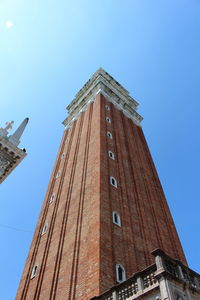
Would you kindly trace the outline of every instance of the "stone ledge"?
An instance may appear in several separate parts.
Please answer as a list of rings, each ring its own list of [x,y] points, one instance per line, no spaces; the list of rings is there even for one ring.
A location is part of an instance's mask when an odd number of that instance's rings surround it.
[[[86,110],[89,105],[90,104],[95,101],[97,94],[101,93],[109,102],[111,102],[129,118],[136,124],[139,125],[143,118],[136,112],[138,104],[133,98],[131,98],[127,90],[125,89],[115,80],[106,72],[102,69],[99,69],[89,80],[83,87],[76,95],[75,99],[67,106],[67,108],[69,115],[63,122],[66,128],[70,127],[72,123],[76,120],[81,113]]]

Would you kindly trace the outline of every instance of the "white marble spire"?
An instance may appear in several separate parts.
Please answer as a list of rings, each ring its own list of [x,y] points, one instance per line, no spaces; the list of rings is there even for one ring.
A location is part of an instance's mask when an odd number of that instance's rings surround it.
[[[14,135],[10,135],[9,138],[8,138],[11,143],[17,146],[19,145],[20,141],[20,139],[28,122],[29,120],[29,118],[25,118],[23,121],[13,134]]]

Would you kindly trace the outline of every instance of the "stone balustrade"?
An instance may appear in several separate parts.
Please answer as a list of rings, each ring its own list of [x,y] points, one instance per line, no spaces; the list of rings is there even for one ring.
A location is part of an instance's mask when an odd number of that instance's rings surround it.
[[[90,300],[123,300],[142,299],[141,296],[153,290],[159,289],[159,282],[160,278],[166,277],[184,284],[188,286],[188,288],[200,294],[200,275],[181,263],[179,260],[175,260],[168,256],[162,251],[159,249],[157,249],[151,253],[155,256],[155,263],[144,270],[140,272],[135,273],[132,277],[122,283],[115,286],[108,291],[101,295],[93,298]],[[161,299],[158,295],[156,297],[150,299]]]

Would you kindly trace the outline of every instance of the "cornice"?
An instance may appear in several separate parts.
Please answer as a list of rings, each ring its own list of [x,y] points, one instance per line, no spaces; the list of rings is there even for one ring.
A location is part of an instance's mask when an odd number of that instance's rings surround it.
[[[140,126],[140,122],[144,119],[136,112],[138,104],[129,94],[127,90],[123,87],[106,72],[102,69],[99,69],[87,82],[83,87],[76,95],[72,102],[67,106],[67,108],[69,115],[63,122],[66,129],[70,127],[74,121],[78,118],[80,114],[87,109],[88,105],[95,101],[97,94],[101,93],[107,100],[107,101],[111,102],[129,118],[136,124]]]

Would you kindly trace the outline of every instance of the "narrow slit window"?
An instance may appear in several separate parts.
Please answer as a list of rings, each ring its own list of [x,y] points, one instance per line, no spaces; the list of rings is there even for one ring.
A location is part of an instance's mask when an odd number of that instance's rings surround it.
[[[106,117],[106,121],[109,123],[111,123],[111,119],[108,117]]]
[[[110,111],[110,107],[107,105],[105,105],[106,110]]]
[[[116,264],[116,279],[118,283],[120,283],[126,280],[126,275],[124,267],[120,264]]]
[[[114,177],[110,176],[110,184],[115,187],[117,188],[117,181]]]
[[[112,215],[113,219],[113,223],[121,227],[121,219],[119,213],[115,211],[114,210]]]
[[[45,234],[47,230],[48,224],[45,224],[42,231],[42,235],[44,235]]]
[[[115,156],[113,152],[112,151],[108,151],[108,153],[109,157],[113,160],[115,160]]]
[[[60,176],[60,172],[58,170],[56,177],[57,178],[61,177]]]
[[[107,132],[107,137],[111,139],[112,139],[112,135],[111,132]]]
[[[61,158],[62,160],[65,156],[65,153],[62,153]]]
[[[31,279],[33,279],[36,275],[38,267],[38,265],[35,265],[32,270],[31,275]]]
[[[52,203],[55,199],[55,194],[52,194],[50,198],[49,204],[50,203]]]

